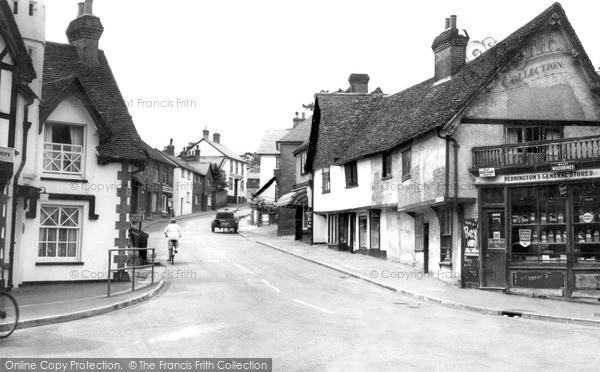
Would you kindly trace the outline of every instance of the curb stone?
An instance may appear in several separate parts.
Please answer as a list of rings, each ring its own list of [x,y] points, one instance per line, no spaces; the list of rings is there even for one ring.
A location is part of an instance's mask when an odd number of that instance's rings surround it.
[[[163,279],[160,280],[156,287],[149,292],[142,295],[124,301],[102,306],[92,309],[66,314],[52,316],[43,318],[33,319],[18,322],[17,329],[21,329],[34,327],[77,320],[104,314],[128,307],[146,301],[155,296],[163,289],[165,283]]]
[[[338,267],[299,255],[268,243],[252,239],[243,234],[239,233],[242,236],[257,243],[279,251],[334,270],[392,291],[397,292],[423,302],[434,303],[451,309],[467,311],[485,315],[489,315],[502,316],[502,310],[482,307],[455,302],[456,301],[445,300],[394,287],[378,282],[374,280]],[[600,321],[588,319],[575,318],[529,313],[523,313],[520,317],[524,319],[585,326],[600,327]]]

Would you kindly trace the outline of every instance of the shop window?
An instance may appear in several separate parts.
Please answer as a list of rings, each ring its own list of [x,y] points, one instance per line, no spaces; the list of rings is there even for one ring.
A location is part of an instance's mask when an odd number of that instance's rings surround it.
[[[410,171],[411,173],[411,149],[407,149],[401,153],[402,157],[402,181],[405,181],[411,178]]]
[[[440,214],[440,263],[452,263],[452,209],[448,208],[441,211]]]
[[[573,227],[574,245],[573,250],[574,256],[574,260],[577,266],[599,265],[600,261],[600,183],[595,182],[584,183],[573,186]]]
[[[333,244],[337,243],[338,235],[337,236],[338,226],[338,215],[329,215],[328,218],[328,243]]]
[[[330,191],[330,168],[324,168],[322,171],[322,193],[329,193]]]
[[[380,211],[370,211],[370,249],[380,249]]]
[[[303,217],[302,226],[303,230],[307,230],[312,228],[312,211],[310,207],[306,206],[302,206],[303,210]]]
[[[382,155],[382,178],[388,178],[392,176],[392,154],[391,152],[387,152]]]
[[[354,187],[358,186],[357,164],[357,162],[355,161],[344,165],[346,182],[346,187]]]
[[[43,160],[43,171],[47,173],[83,176],[84,138],[84,127],[78,126],[59,124],[49,124],[45,125]]]
[[[565,185],[551,185],[546,186],[518,187],[510,190],[511,196],[511,262],[520,262],[567,263],[567,252],[568,236],[565,210],[567,194]]]
[[[368,223],[366,214],[365,215],[359,216],[359,248],[362,249],[367,249],[367,227]]]
[[[38,251],[38,257],[46,259],[77,259],[79,247],[79,240],[81,232],[81,223],[80,219],[81,211],[80,207],[60,206],[42,206],[41,209]]]

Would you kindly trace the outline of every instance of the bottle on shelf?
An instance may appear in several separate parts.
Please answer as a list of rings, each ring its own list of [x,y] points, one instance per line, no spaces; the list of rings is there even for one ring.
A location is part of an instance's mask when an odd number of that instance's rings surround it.
[[[550,229],[548,233],[548,234],[547,238],[549,243],[554,243],[555,241],[555,237],[554,230],[552,229]]]
[[[545,212],[542,212],[540,217],[540,221],[542,224],[546,224],[547,222],[547,216]]]
[[[536,223],[536,215],[534,211],[533,210],[530,214],[529,219],[529,223]]]
[[[581,231],[578,231],[578,236],[577,234],[578,239],[576,240],[581,243],[585,242],[585,232],[583,230],[579,230]]]
[[[557,216],[557,222],[560,223],[564,223],[565,221],[565,216],[563,212],[561,211],[560,211]]]
[[[584,217],[583,219],[584,212],[582,208],[580,208],[579,211],[579,221],[577,222],[583,223],[584,221]]]
[[[585,241],[588,242],[592,242],[592,234],[590,229],[589,228],[586,232],[585,237]]]
[[[596,242],[600,242],[600,231],[596,230],[595,230],[593,234],[593,241]]]
[[[548,238],[546,230],[542,230],[541,235],[541,241],[542,243],[546,243],[548,242]]]
[[[557,243],[561,243],[563,242],[563,238],[562,231],[559,229],[557,229],[555,237],[555,239]]]
[[[534,229],[533,233],[532,234],[532,242],[534,243],[538,243],[539,241],[539,235],[537,231],[537,229]]]
[[[567,232],[568,231],[564,230],[563,235],[563,242],[564,242],[566,243],[568,239],[567,238]]]

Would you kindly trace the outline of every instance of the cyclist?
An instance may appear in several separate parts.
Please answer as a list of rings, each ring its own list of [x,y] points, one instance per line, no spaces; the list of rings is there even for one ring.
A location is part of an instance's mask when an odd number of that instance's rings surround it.
[[[181,227],[177,224],[175,219],[171,219],[169,224],[164,231],[165,235],[168,238],[169,256],[168,262],[169,260],[173,264],[174,253],[177,253],[178,242],[181,237]]]

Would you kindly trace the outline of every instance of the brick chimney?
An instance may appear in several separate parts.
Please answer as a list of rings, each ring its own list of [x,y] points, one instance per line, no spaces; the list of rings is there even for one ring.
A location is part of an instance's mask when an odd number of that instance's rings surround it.
[[[82,3],[78,3],[78,17],[69,23],[66,33],[70,44],[77,47],[80,60],[84,65],[91,67],[98,65],[98,49],[99,41],[104,29],[99,18],[93,15],[93,0],[86,0],[83,4],[83,12],[82,9]]]
[[[298,111],[297,113],[296,111],[295,116],[293,119],[293,128],[295,128],[299,123],[303,121],[304,120],[298,117]]]
[[[434,81],[437,82],[443,79],[448,78],[457,73],[464,66],[466,58],[466,47],[469,40],[469,36],[461,35],[456,27],[457,16],[453,15],[445,19],[445,29],[434,41],[432,45],[432,49],[435,55],[435,72]]]
[[[367,74],[354,74],[354,73],[350,75],[348,80],[350,84],[349,93],[368,93],[368,83],[370,79]]]
[[[194,153],[194,160],[195,162],[199,162],[200,158],[200,154],[201,154],[199,147],[199,145],[197,145],[195,150]]]
[[[174,156],[174,152],[175,148],[173,144],[173,139],[170,139],[170,144],[165,147],[164,152],[170,155]]]
[[[205,127],[203,131],[203,139],[208,140],[209,140],[209,132],[207,128]]]
[[[220,134],[218,133],[213,133],[213,142],[218,143],[220,143]]]

